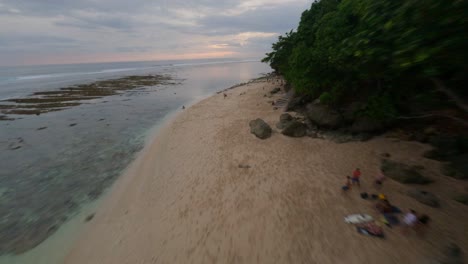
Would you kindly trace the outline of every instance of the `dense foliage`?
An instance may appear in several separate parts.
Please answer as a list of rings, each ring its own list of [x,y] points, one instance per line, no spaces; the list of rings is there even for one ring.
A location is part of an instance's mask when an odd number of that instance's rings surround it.
[[[278,42],[273,44],[271,52],[262,61],[270,63],[271,67],[283,75],[296,91],[325,99],[327,103],[339,106],[357,100],[367,104],[365,114],[378,118],[391,118],[399,112],[408,112],[412,106],[427,107],[441,104],[440,99],[436,92],[438,88],[435,83],[441,84],[462,97],[468,94],[462,85],[466,83],[468,68],[468,0],[320,0],[314,2],[309,10],[304,11],[298,29],[278,38]]]

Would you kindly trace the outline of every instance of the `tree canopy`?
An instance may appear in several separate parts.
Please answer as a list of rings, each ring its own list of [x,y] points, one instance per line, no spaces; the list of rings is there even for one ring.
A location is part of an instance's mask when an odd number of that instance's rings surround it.
[[[278,41],[272,45],[272,50],[263,60],[283,76],[300,93],[306,93],[325,99],[329,104],[342,105],[352,98],[367,103],[367,114],[376,118],[393,118],[398,111],[408,111],[409,105],[428,105],[440,103],[435,93],[442,87],[449,89],[453,96],[468,97],[468,89],[464,88],[468,74],[468,0],[320,0],[314,2],[309,9],[303,12],[297,29],[279,37]]]

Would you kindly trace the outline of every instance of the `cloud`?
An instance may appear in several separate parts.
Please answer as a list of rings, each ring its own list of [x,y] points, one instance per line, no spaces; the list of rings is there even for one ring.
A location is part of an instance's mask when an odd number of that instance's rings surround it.
[[[276,37],[296,27],[302,12],[311,4],[310,0],[201,0],[197,1],[189,0],[74,0],[0,0],[0,58],[9,53],[8,60],[0,62],[6,64],[15,64],[14,54],[26,59],[31,54],[37,57],[39,51],[42,57],[41,61],[47,61],[47,56],[57,55],[56,50],[68,54],[62,58],[78,58],[88,56],[97,60],[109,60],[113,57],[126,58],[133,55],[151,59],[187,56],[197,54],[228,54],[243,57],[257,53],[261,55],[268,51]]]

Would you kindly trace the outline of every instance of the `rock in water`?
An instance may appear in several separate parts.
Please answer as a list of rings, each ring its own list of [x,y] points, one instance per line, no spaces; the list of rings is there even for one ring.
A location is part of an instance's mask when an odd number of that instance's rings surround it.
[[[307,129],[306,125],[303,123],[296,121],[290,121],[281,133],[286,136],[293,137],[303,137],[306,135]]]
[[[384,159],[381,165],[381,170],[386,176],[395,180],[402,183],[413,184],[425,184],[433,182],[431,179],[424,176],[419,172],[417,168],[404,164]]]
[[[416,190],[409,190],[407,193],[407,195],[413,198],[421,203],[425,204],[429,206],[434,207],[436,208],[440,206],[439,199],[434,195],[433,194],[426,191]]]
[[[336,111],[325,105],[312,103],[307,105],[306,113],[307,117],[315,123],[322,127],[327,128],[335,129],[340,127],[343,123],[343,119],[340,114]]]
[[[256,136],[261,139],[265,139],[270,137],[272,132],[272,130],[270,126],[260,118],[258,118],[249,122],[250,130],[250,132]]]

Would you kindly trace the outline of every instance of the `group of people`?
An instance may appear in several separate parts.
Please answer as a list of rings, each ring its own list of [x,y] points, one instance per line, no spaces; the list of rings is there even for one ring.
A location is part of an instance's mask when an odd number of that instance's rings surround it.
[[[344,186],[342,188],[343,191],[347,191],[351,189],[352,187],[352,185],[358,185],[360,188],[360,180],[361,172],[359,168],[356,168],[354,172],[352,178],[351,176],[347,176],[346,182]]]
[[[401,220],[403,228],[402,230],[403,234],[407,234],[411,229],[420,235],[424,234],[430,220],[429,216],[425,214],[418,214],[413,209],[409,209],[409,211],[404,214]],[[384,194],[375,194],[370,197],[378,200],[374,206],[374,207],[383,217],[385,223],[390,226],[399,224],[401,222],[396,215],[403,212],[397,207],[392,205]],[[353,171],[352,176],[346,176],[346,183],[342,188],[343,192],[350,191],[352,187],[356,185],[360,187],[361,179],[361,172],[359,168],[357,168]],[[374,187],[377,189],[381,189],[385,178],[384,174],[381,172],[374,178]],[[368,199],[368,194],[366,193],[361,193],[361,198]]]

